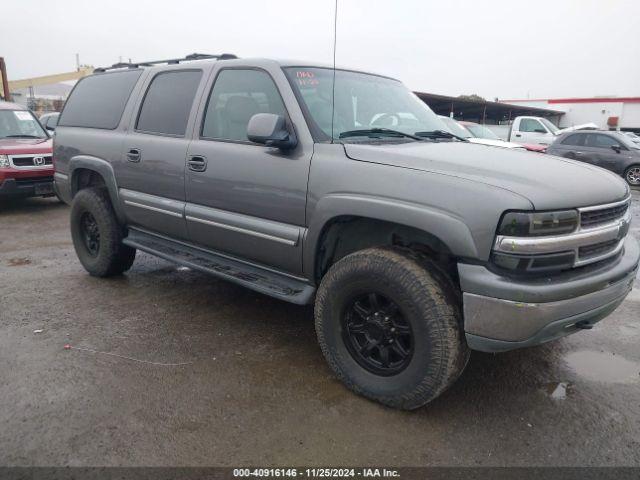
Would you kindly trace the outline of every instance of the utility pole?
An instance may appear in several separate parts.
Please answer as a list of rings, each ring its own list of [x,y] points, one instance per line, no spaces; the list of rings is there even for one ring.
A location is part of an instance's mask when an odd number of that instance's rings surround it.
[[[76,71],[80,71],[80,62],[79,53],[77,53],[75,54],[76,60]]]
[[[6,63],[3,57],[0,57],[0,79],[2,84],[3,90],[3,97],[5,101],[11,101],[11,94],[9,89],[9,85],[7,77]]]

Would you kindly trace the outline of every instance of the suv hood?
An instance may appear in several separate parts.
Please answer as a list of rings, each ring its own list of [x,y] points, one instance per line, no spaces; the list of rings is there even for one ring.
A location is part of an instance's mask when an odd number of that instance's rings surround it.
[[[579,162],[549,155],[514,149],[491,148],[466,142],[415,142],[400,144],[344,144],[346,155],[352,159],[453,176],[502,188],[527,198],[537,210],[570,208],[611,203],[625,198],[628,194],[628,187],[624,181],[609,171]]]
[[[479,144],[499,147],[508,148],[525,148],[524,146],[516,143],[503,141],[502,140],[488,139],[473,137],[468,139],[469,142]]]
[[[30,154],[30,153],[39,154],[52,153],[52,140],[49,138],[45,139],[17,138],[0,138],[0,154],[5,155]]]
[[[595,129],[599,129],[598,125],[594,123],[584,123],[586,124],[581,124],[561,129],[557,132],[557,135],[564,133],[573,131],[587,129],[585,130]]]

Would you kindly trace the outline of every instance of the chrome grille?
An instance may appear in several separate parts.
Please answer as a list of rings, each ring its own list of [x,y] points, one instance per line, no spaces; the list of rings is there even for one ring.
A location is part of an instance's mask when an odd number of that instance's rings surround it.
[[[624,200],[609,204],[578,208],[581,223],[574,232],[566,234],[548,236],[524,237],[497,235],[494,244],[494,251],[515,255],[526,255],[534,258],[539,255],[550,255],[573,251],[574,257],[573,267],[578,267],[614,257],[622,252],[628,231],[631,218],[629,206],[632,198],[628,197]]]
[[[579,258],[583,259],[601,255],[607,253],[612,250],[615,249],[619,242],[618,238],[613,240],[611,240],[590,245],[579,247],[578,252]]]
[[[10,155],[9,157],[12,165],[16,168],[41,168],[52,165],[52,154],[44,154],[40,155],[34,154],[26,154],[24,155]]]
[[[608,223],[623,217],[629,207],[629,203],[626,203],[602,209],[581,211],[581,227],[590,227],[606,223]]]

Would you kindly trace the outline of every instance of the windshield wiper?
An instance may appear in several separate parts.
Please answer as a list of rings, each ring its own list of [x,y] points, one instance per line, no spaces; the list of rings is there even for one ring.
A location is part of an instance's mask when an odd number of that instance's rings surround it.
[[[423,139],[418,136],[399,131],[386,128],[372,128],[368,129],[362,129],[346,131],[340,133],[339,136],[340,139],[349,137],[364,136],[375,138],[379,138],[380,136],[397,137],[401,137],[410,138],[419,141],[423,141]]]
[[[34,135],[21,134],[17,135],[8,135],[2,138],[46,138],[44,137],[36,136]]]
[[[416,132],[415,135],[419,137],[426,138],[453,138],[457,139],[461,141],[468,142],[468,139],[465,138],[444,130],[434,130],[432,131],[424,131]]]

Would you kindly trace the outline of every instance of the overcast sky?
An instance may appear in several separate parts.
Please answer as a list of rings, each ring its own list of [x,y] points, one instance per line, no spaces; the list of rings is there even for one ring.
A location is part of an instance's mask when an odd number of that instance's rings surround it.
[[[502,0],[385,0],[338,0],[337,64],[398,77],[414,90],[453,95],[476,93],[488,99],[533,98],[608,95],[640,96],[640,0],[546,0],[526,1]],[[82,63],[101,67],[128,58],[139,61],[180,56],[194,52],[205,53],[231,52],[243,57],[292,58],[330,63],[332,59],[334,0],[169,0],[111,0],[105,1],[67,0],[19,0],[3,2],[0,35],[0,55],[7,59],[9,80],[74,70],[76,52]]]

